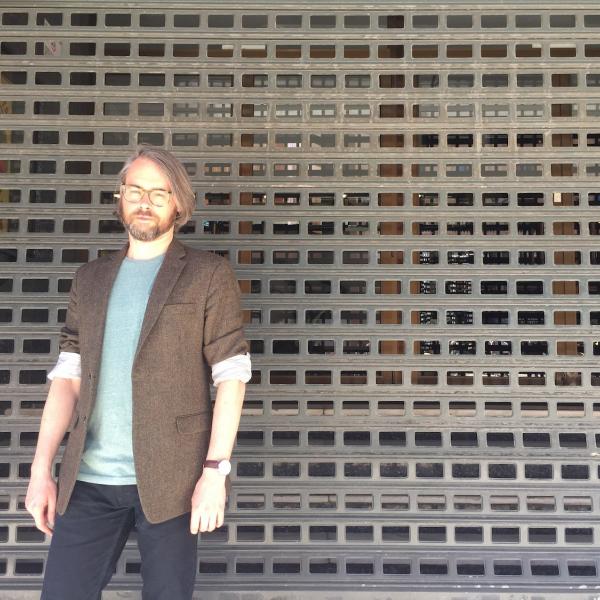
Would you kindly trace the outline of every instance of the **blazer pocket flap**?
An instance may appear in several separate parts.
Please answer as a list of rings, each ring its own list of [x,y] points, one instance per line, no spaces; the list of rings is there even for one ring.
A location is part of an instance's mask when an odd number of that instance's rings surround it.
[[[196,311],[197,307],[196,303],[167,303],[163,305],[162,312],[175,315],[192,314]]]
[[[205,410],[204,412],[182,415],[176,417],[176,425],[178,432],[184,434],[201,432],[209,429],[211,425],[211,413]]]

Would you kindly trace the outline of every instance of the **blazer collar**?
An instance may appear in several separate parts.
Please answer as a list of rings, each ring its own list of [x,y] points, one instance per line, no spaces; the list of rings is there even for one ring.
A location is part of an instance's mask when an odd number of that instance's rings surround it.
[[[146,309],[135,356],[136,358],[148,335],[156,322],[180,275],[186,263],[184,259],[186,255],[186,248],[177,240],[173,239],[167,250],[162,264],[157,275],[152,288]]]
[[[96,269],[93,285],[93,289],[85,291],[89,307],[89,315],[93,316],[92,326],[90,330],[89,357],[89,364],[93,366],[95,373],[99,372],[108,305],[111,291],[122,261],[127,252],[128,244],[118,251],[110,254],[100,268]],[[95,399],[98,377],[95,377],[92,382],[92,409]]]
[[[175,238],[173,238],[165,254],[165,261],[170,254],[182,259],[186,254],[186,249],[184,245]],[[111,261],[115,261],[119,267],[124,258],[126,257],[129,247],[129,243],[127,242],[117,251],[112,253],[107,258]]]

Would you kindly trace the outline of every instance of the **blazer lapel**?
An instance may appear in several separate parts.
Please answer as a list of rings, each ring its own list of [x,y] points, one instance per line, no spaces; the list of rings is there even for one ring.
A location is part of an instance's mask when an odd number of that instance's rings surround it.
[[[147,337],[159,316],[185,264],[184,258],[186,253],[185,248],[179,241],[173,240],[166,253],[163,262],[154,282],[147,305],[134,360],[134,363]]]
[[[103,269],[98,269],[93,284],[93,288],[86,299],[86,311],[90,318],[93,326],[89,330],[89,364],[93,370],[92,391],[91,398],[94,403],[98,378],[106,319],[109,299],[113,284],[128,249],[128,243],[117,252],[110,256]]]

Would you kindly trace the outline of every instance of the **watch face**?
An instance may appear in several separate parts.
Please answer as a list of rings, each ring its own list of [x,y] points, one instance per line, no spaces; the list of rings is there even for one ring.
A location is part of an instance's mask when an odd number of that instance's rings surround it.
[[[231,471],[231,464],[229,460],[221,460],[218,465],[218,472],[222,475],[228,475]]]

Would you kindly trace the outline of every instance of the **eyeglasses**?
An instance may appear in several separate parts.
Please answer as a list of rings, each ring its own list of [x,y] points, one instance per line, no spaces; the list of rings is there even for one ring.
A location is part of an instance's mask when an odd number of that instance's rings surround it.
[[[163,207],[167,205],[173,193],[162,189],[145,189],[138,186],[124,184],[120,186],[120,194],[115,194],[115,197],[123,199],[130,203],[139,203],[147,193],[149,201],[154,207]]]

